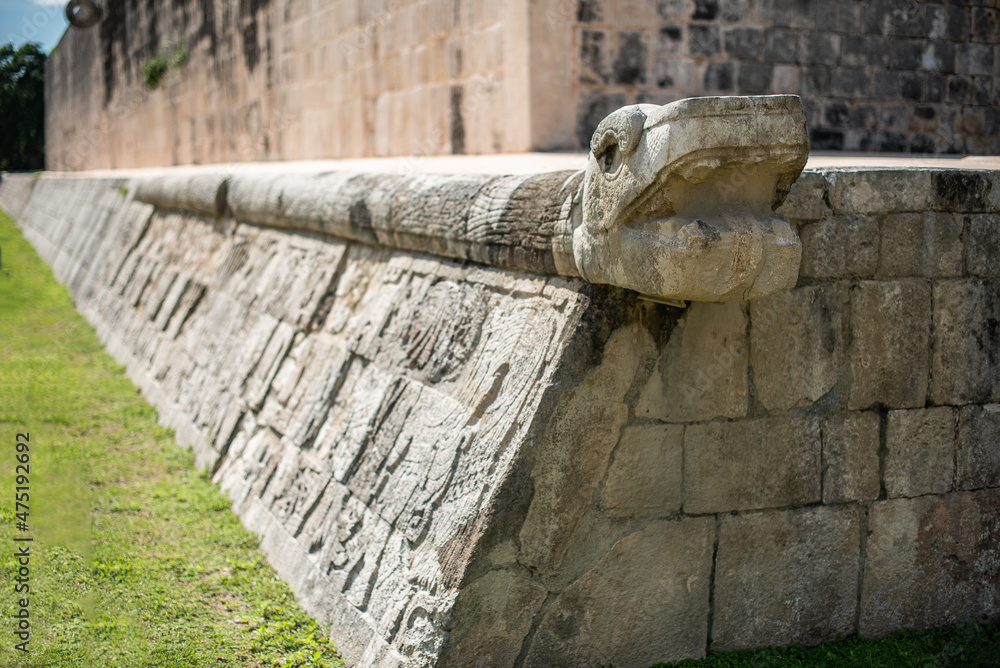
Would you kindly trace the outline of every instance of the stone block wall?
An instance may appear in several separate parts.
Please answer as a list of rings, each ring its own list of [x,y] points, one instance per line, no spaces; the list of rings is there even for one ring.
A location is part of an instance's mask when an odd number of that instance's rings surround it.
[[[61,170],[387,155],[427,155],[443,153],[498,153],[529,149],[526,101],[520,81],[527,76],[526,58],[516,44],[527,45],[521,3],[498,3],[485,0],[293,1],[141,3],[107,0],[104,21],[90,30],[69,29],[46,65],[47,169]],[[170,57],[181,44],[188,51],[185,64],[170,68],[157,90],[145,89],[143,67],[160,53]]]
[[[635,102],[664,103],[697,95],[797,94],[803,96],[812,147],[819,150],[992,154],[1000,151],[1000,11],[991,2],[949,3],[922,0],[824,3],[799,0],[580,0],[560,3],[562,19],[573,24],[573,94],[578,147],[586,147],[596,123],[613,109]]]
[[[621,289],[462,263],[138,203],[121,194],[122,179],[39,178],[18,221],[119,360],[229,496],[243,521],[262,535],[264,550],[310,611],[325,624],[352,666],[459,666],[648,665],[724,649],[822,641],[854,632],[876,637],[896,630],[1000,619],[1000,362],[998,355],[1000,173],[963,170],[807,170],[779,210],[796,225],[804,245],[798,286],[760,301],[673,307],[646,302]],[[10,180],[0,183],[0,206],[7,206]]]
[[[47,168],[59,170],[371,156],[584,149],[599,120],[617,107],[638,102],[663,103],[697,95],[790,93],[802,95],[814,150],[996,154],[1000,150],[1000,10],[985,3],[932,2],[923,0],[824,3],[801,0],[561,0],[493,2],[486,0],[355,0],[143,3],[107,0],[104,22],[90,30],[70,29],[47,62]],[[143,88],[143,67],[160,52],[170,56],[181,43],[187,48],[187,62],[171,69],[155,92]]]

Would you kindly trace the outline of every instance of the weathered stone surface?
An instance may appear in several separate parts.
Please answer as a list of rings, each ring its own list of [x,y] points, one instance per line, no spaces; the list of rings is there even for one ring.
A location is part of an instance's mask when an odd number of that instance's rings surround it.
[[[880,419],[878,413],[865,411],[829,415],[823,422],[823,502],[829,504],[878,499],[880,491],[879,465]]]
[[[15,220],[19,219],[30,197],[37,178],[35,174],[17,174],[3,173],[0,177],[2,184],[0,188],[0,208]]]
[[[992,280],[967,279],[940,282],[934,286],[934,341],[931,392],[931,400],[936,404],[961,405],[969,403],[986,403],[1000,400],[1000,350],[992,343],[995,339],[995,324],[1000,318],[1000,282]]]
[[[851,377],[848,398],[848,409],[861,409],[880,403],[892,408],[922,407],[926,399],[930,351],[930,287],[921,280],[886,282],[863,281],[851,290],[851,323],[852,341],[847,353]]]
[[[683,440],[684,427],[680,425],[647,425],[627,427],[616,449],[605,482],[602,501],[606,513],[613,517],[662,517],[680,510],[682,504]]]
[[[454,612],[455,626],[451,633],[450,643],[451,651],[446,650],[437,666],[443,668],[475,665],[512,666],[521,650],[523,641],[533,625],[535,616],[548,596],[546,589],[519,573],[512,571],[492,571],[465,587],[458,599]]]
[[[654,662],[704,656],[707,632],[714,521],[710,518],[692,518],[679,521],[659,521],[619,541],[599,564],[560,594],[541,620],[524,662],[528,666],[613,664],[624,668],[646,668]],[[643,595],[625,594],[626,591],[641,591]],[[639,631],[655,627],[654,633]]]
[[[873,578],[914,597],[960,580],[958,594],[943,603],[925,598],[889,603],[869,614],[869,627],[896,628],[907,609],[969,610],[963,598],[996,603],[996,524],[959,508],[996,483],[994,406],[926,407],[926,396],[910,415],[884,398],[908,388],[908,370],[922,361],[901,344],[889,346],[894,367],[871,411],[844,411],[856,373],[849,359],[887,337],[922,339],[931,311],[914,307],[929,281],[862,282],[854,292],[845,349],[828,357],[819,323],[837,321],[822,300],[838,301],[849,285],[806,281],[781,304],[692,305],[685,311],[636,301],[634,295],[566,279],[436,259],[388,248],[273,230],[136,204],[118,192],[122,180],[41,176],[20,225],[67,281],[80,307],[162,415],[226,490],[243,522],[263,536],[262,546],[314,617],[331,622],[338,646],[355,666],[434,666],[450,647],[459,664],[539,660],[539,664],[646,664],[705,652],[714,526],[739,524],[747,548],[719,541],[715,628],[731,638],[768,635],[815,640],[844,632],[841,589],[852,553],[845,536],[867,536],[852,514],[877,494],[879,416],[887,436],[891,411],[915,443],[945,429],[933,416],[959,414],[955,485],[980,491],[934,496],[948,527],[923,543],[935,555],[897,564],[891,537],[871,535],[878,552]],[[970,369],[992,372],[993,314],[981,298],[991,281],[939,281],[936,307],[952,310],[953,327],[927,327],[936,345],[954,352],[933,373],[944,384]],[[885,472],[936,490],[942,467],[886,451]],[[840,358],[842,379],[810,406],[767,417],[786,384],[800,397],[826,386]],[[690,376],[701,395],[664,423],[669,387]],[[781,581],[759,597],[721,594],[721,582],[739,592],[783,569]],[[802,333],[786,347],[758,345],[770,310],[772,342],[782,339],[781,322]],[[970,384],[972,397],[993,391],[981,376]],[[738,408],[737,422],[713,412],[713,404]],[[771,357],[789,354],[801,360],[786,370]],[[956,285],[968,290],[961,301],[944,299]],[[939,524],[913,520],[915,536]],[[718,569],[723,560],[737,565],[727,580]],[[925,450],[944,463],[943,448]],[[704,382],[691,369],[712,371]],[[801,508],[822,501],[837,507]]]
[[[748,350],[744,307],[737,302],[724,305],[692,304],[673,332],[636,406],[636,415],[674,422],[704,420],[720,417],[736,418],[746,415],[748,398],[747,376]]]
[[[722,516],[720,523],[715,578],[714,609],[711,645],[714,650],[798,643],[813,644],[827,638],[849,634],[854,626],[860,561],[860,528],[858,510],[850,505]]]
[[[540,443],[536,462],[531,474],[535,491],[520,534],[521,550],[520,562],[528,567],[545,571],[558,567],[566,550],[567,543],[592,498],[628,417],[628,407],[623,401],[643,357],[643,348],[649,356],[652,343],[646,330],[634,325],[615,332],[605,346],[603,359],[574,392],[558,406]]]
[[[960,409],[957,445],[956,450],[956,474],[957,488],[961,490],[970,490],[988,487],[1000,487],[1000,405],[990,404],[979,406],[965,406]]]
[[[1000,489],[962,492],[949,495],[887,500],[873,503],[868,526],[869,534],[859,622],[859,634],[868,637],[883,636],[901,627],[922,628],[951,625],[975,619],[996,619],[1000,611]]]
[[[967,265],[968,273],[975,276],[995,278],[1000,277],[1000,214],[976,214],[964,216],[968,226],[967,257]]]
[[[874,276],[877,269],[879,249],[879,231],[877,219],[867,216],[835,215],[801,227],[803,246],[802,265],[800,271],[802,276],[812,278],[868,278]]]
[[[777,212],[794,222],[820,220],[829,214],[830,210],[824,198],[825,180],[822,173],[811,171],[804,171],[792,186],[784,202],[778,207]]]
[[[844,171],[835,170],[827,173],[828,200],[835,214],[857,214],[868,215],[880,213],[909,212],[918,212],[930,209],[935,200],[931,180],[931,171],[872,169],[870,170]]]
[[[338,622],[338,648],[358,665],[432,664],[448,638],[450,614],[458,586],[487,527],[485,521],[526,440],[537,438],[533,426],[560,356],[550,345],[566,346],[585,304],[578,281],[511,274],[490,278],[490,270],[396,252],[352,252],[343,243],[238,224],[221,231],[212,220],[190,214],[156,213],[135,209],[115,222],[123,228],[107,230],[109,263],[121,269],[99,275],[103,282],[80,300],[113,351],[163,411],[167,421],[231,497],[243,522],[264,536],[263,548],[316,616]],[[113,179],[104,185],[113,201],[89,205],[86,191],[54,199],[61,181],[42,178],[39,198],[93,214],[65,220],[79,231],[127,204]],[[633,379],[618,379],[616,362],[609,373],[624,395]],[[631,340],[624,349],[630,356],[638,349]],[[24,222],[34,229],[34,212]]]
[[[917,496],[925,494],[940,494],[951,490],[954,472],[956,416],[954,409],[946,407],[888,412],[884,482],[887,495],[891,498]]]
[[[757,398],[768,411],[784,411],[816,402],[834,387],[841,377],[846,336],[847,285],[835,284],[831,286],[812,286],[778,294],[750,304],[750,359]]]
[[[962,215],[929,211],[919,213],[902,213],[886,215],[882,220],[880,252],[877,278],[898,278],[921,277],[936,278],[961,276],[963,269],[963,243],[962,238],[963,224]]]
[[[686,426],[684,441],[684,512],[694,514],[801,505],[820,501],[821,473],[819,423],[814,417],[796,416],[727,422],[713,422]]]

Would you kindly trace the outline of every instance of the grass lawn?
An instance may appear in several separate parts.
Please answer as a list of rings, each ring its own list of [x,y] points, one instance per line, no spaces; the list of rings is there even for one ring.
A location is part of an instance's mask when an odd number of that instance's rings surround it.
[[[72,300],[8,218],[0,212],[0,245],[4,272],[0,271],[0,594],[0,667],[60,668],[73,666],[186,668],[190,667],[343,666],[322,629],[299,608],[286,584],[278,580],[259,549],[257,536],[243,529],[223,495],[193,467],[193,457],[174,443],[171,432],[156,425],[156,414],[100,344],[92,328],[76,313]],[[27,597],[30,631],[27,654],[15,649],[19,599]],[[15,506],[17,454],[27,455],[28,511]],[[14,592],[20,567],[15,550],[27,546],[30,594]],[[17,453],[18,434],[28,434],[27,452]]]
[[[342,664],[322,630],[297,606],[287,586],[277,579],[257,548],[258,538],[242,528],[225,499],[194,467],[191,455],[175,445],[170,432],[156,425],[156,416],[117,364],[104,352],[91,327],[78,316],[70,298],[5,215],[0,212],[0,243],[4,272],[0,276],[0,504],[0,667],[64,668],[69,666],[186,668],[191,667],[337,666]],[[903,633],[877,641],[849,638],[811,648],[786,647],[728,653],[666,665],[762,668],[768,666],[956,667],[1000,665],[1000,629],[995,624]],[[14,555],[19,547],[29,546],[29,654],[15,650],[20,595],[14,592],[20,566]],[[28,511],[15,507],[17,454],[28,455]],[[27,452],[18,453],[19,434],[27,434]]]

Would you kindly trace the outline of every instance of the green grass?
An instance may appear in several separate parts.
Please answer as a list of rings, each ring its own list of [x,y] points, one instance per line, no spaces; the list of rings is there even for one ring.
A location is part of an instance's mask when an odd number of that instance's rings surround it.
[[[242,528],[222,494],[194,468],[192,455],[175,444],[171,432],[156,425],[156,414],[98,342],[93,329],[78,316],[71,299],[4,214],[0,213],[0,245],[4,272],[0,272],[0,667],[74,667],[311,667],[343,665],[321,628],[299,608],[286,584],[277,578],[258,548],[258,537]],[[17,609],[15,546],[30,545],[30,653],[16,652],[12,617]],[[17,433],[30,433],[29,532],[18,531],[14,500]],[[32,543],[15,543],[14,537],[33,537]]]

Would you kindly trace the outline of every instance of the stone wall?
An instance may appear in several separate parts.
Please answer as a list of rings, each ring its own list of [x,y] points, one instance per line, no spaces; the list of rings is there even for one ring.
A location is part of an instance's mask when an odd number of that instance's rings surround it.
[[[103,22],[88,30],[69,29],[47,63],[47,168],[60,170],[382,155],[509,152],[527,149],[528,110],[523,95],[527,73],[524,3],[498,3],[485,0],[394,0],[387,2],[328,0],[321,2],[215,2],[192,0],[163,3],[106,0]],[[170,68],[155,91],[145,89],[143,67],[159,54],[171,57],[182,44],[188,53],[184,64]]]
[[[573,92],[578,146],[585,147],[595,126],[608,112],[626,104],[647,101],[660,104],[695,95],[798,94],[803,98],[813,150],[996,154],[1000,151],[1000,11],[986,3],[949,3],[923,0],[825,3],[794,0],[581,0],[561,3],[563,18],[572,21],[574,33]]]
[[[760,301],[673,307],[644,302],[628,291],[250,225],[231,219],[133,202],[133,185],[121,179],[42,176],[17,222],[71,292],[110,349],[233,501],[234,511],[263,538],[265,552],[311,612],[326,624],[351,665],[521,666],[610,664],[634,668],[724,649],[821,640],[1000,618],[1000,370],[996,324],[1000,307],[1000,173],[968,170],[806,170],[780,210],[796,225],[804,243],[799,285]],[[12,176],[0,183],[0,207],[8,204]]]
[[[803,96],[813,148],[827,150],[991,154],[1000,152],[1000,10],[977,3],[893,2],[837,3],[833,6],[801,0],[561,0],[493,2],[486,0],[353,0],[220,2],[185,0],[162,4],[107,0],[104,22],[89,30],[70,29],[47,62],[47,168],[57,170],[367,156],[565,150],[585,148],[596,125],[609,111],[633,102],[662,103],[696,95],[791,93]],[[183,43],[187,62],[171,69],[155,92],[143,88],[143,67],[161,52],[169,56]]]

